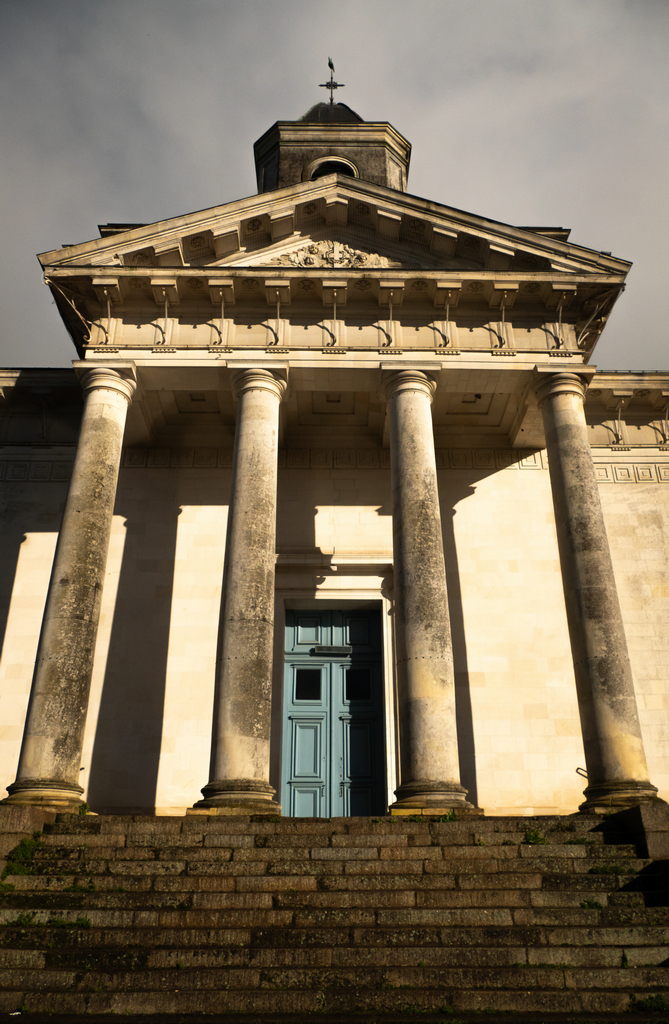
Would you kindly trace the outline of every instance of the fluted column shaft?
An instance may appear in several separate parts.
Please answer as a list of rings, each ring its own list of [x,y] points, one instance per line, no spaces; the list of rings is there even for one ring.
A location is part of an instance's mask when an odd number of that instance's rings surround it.
[[[237,808],[241,811],[278,810],[269,781],[269,757],[273,645],[279,405],[286,385],[269,370],[239,370],[233,381],[239,398],[225,557],[211,759],[210,781],[203,789],[204,798],[195,807]]]
[[[584,407],[586,383],[575,373],[542,374],[536,387],[543,417],[566,606],[588,778],[583,808],[627,806],[654,797],[657,791],[649,782],[628,650],[599,493],[587,435]]]
[[[95,367],[84,371],[82,378],[85,402],[73,472],[57,545],[42,625],[16,781],[8,787],[7,803],[49,806],[71,810],[81,806],[79,775],[95,648],[127,410],[136,384],[112,369]]]
[[[422,371],[405,370],[388,374],[384,381],[389,414],[393,521],[394,585],[396,656],[399,709],[401,782],[397,792],[397,807],[448,807],[465,805],[466,791],[460,784],[456,724],[454,672],[431,411],[434,381]]]

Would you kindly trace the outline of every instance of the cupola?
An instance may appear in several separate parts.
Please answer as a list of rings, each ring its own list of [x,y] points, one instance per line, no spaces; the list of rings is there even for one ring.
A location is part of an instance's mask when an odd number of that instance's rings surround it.
[[[387,122],[366,122],[346,104],[321,102],[315,105],[298,121],[278,121],[253,145],[259,194],[335,173],[361,179],[400,191],[406,191],[411,150],[411,144]]]

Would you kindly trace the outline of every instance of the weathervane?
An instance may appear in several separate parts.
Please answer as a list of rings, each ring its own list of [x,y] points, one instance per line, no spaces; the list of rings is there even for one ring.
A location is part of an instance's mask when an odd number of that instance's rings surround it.
[[[330,105],[333,104],[334,91],[338,88],[345,87],[344,84],[338,83],[334,80],[334,74],[335,70],[333,62],[331,58],[328,58],[328,66],[331,73],[329,82],[320,84],[319,86],[330,90]]]

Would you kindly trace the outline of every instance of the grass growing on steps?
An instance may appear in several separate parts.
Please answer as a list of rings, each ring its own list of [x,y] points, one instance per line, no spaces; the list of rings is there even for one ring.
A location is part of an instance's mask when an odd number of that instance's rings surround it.
[[[526,829],[524,841],[526,844],[537,845],[543,845],[547,843],[547,840],[539,830],[531,829]]]
[[[32,839],[22,839],[16,847],[9,852],[5,867],[0,878],[4,879],[9,875],[30,875],[35,873],[34,867],[32,863],[36,851],[44,847],[40,832],[34,832]]]
[[[669,1011],[669,999],[664,995],[657,993],[639,999],[633,993],[630,997],[630,1004],[629,1009],[633,1011],[649,1012]],[[662,1024],[662,1022],[657,1023]]]

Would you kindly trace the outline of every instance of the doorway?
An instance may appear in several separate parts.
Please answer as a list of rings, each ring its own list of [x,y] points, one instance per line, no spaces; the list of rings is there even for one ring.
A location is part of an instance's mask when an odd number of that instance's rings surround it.
[[[285,634],[284,718],[281,801],[284,814],[293,817],[365,816],[386,813],[383,662],[380,611],[376,608],[349,610],[287,611]]]

